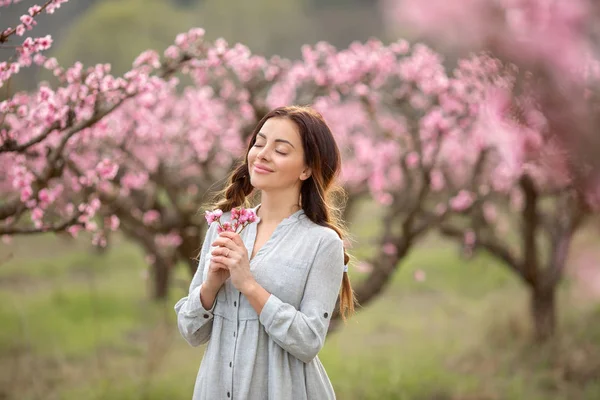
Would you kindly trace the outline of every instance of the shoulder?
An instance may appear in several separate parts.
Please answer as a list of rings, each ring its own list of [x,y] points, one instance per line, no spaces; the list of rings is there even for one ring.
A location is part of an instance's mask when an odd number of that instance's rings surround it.
[[[302,225],[305,231],[305,235],[311,243],[318,242],[319,245],[324,246],[334,246],[338,244],[343,247],[343,242],[336,231],[332,228],[320,225],[313,222],[309,218],[304,218],[301,225]]]

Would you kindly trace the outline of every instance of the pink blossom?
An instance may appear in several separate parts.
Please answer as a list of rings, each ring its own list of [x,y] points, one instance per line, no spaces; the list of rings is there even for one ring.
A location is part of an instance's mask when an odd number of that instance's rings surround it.
[[[231,220],[236,220],[240,218],[241,213],[240,209],[236,208],[234,208],[230,210]]]
[[[108,225],[110,230],[112,231],[116,231],[119,228],[120,224],[120,219],[115,215],[111,215],[113,216],[110,216]]]
[[[419,155],[415,152],[410,152],[406,157],[406,163],[408,168],[411,169],[412,169],[418,166],[419,162]]]
[[[52,14],[54,13],[56,9],[60,8],[61,4],[65,3],[69,0],[52,0],[52,2],[47,6],[46,11],[48,14]]]
[[[233,231],[233,228],[231,223],[229,222],[225,222],[223,223],[217,227],[217,232],[220,233],[229,231]]]
[[[420,282],[424,282],[426,279],[426,275],[425,271],[421,270],[422,269],[418,269],[414,271],[413,276],[415,281]]]
[[[29,15],[33,17],[33,16],[41,11],[41,7],[38,5],[33,5],[35,6],[31,6],[28,10]]]
[[[43,218],[44,212],[41,208],[34,208],[31,215],[32,220],[36,221],[40,221]]]
[[[444,177],[441,171],[440,171],[436,169],[432,169],[430,173],[431,187],[433,191],[441,191],[444,187],[445,182],[444,181]]]
[[[171,233],[158,235],[155,237],[155,241],[159,247],[166,248],[171,248],[178,247],[182,243],[182,239],[180,235],[175,232],[169,232]]]
[[[361,273],[370,273],[373,269],[373,265],[365,261],[361,261],[356,264],[355,267],[356,270]]]
[[[393,243],[389,243],[389,242],[383,245],[383,252],[387,255],[395,255],[397,252],[397,248]]]
[[[33,26],[34,26],[38,23],[29,15],[24,15],[20,17],[20,20],[27,30],[31,30]]]
[[[205,217],[209,226],[213,222],[217,220],[222,216],[223,212],[222,210],[218,209],[217,209],[213,211],[205,211]]]
[[[461,190],[456,196],[450,199],[450,205],[453,210],[458,211],[463,211],[470,207],[475,199],[475,197],[473,193],[465,190]]]
[[[471,231],[473,230],[469,230],[465,233],[464,237],[464,241],[465,245],[470,247],[474,245],[476,240],[476,237],[475,232]]]
[[[21,195],[20,197],[22,202],[25,202],[30,199],[33,194],[33,189],[29,186],[28,186],[21,189]]]
[[[142,218],[144,225],[150,225],[154,223],[160,219],[160,213],[156,210],[149,210],[143,214],[143,218]]]
[[[488,223],[494,223],[497,219],[497,211],[495,205],[494,205],[490,203],[485,203],[482,207],[484,217]]]
[[[79,232],[83,229],[82,226],[78,225],[73,225],[68,228],[67,227],[67,232],[72,235],[71,236],[76,238],[77,237]]]
[[[96,170],[99,176],[103,180],[112,180],[116,175],[118,171],[118,166],[109,159],[104,159],[97,165]]]
[[[94,234],[92,238],[92,245],[103,248],[106,247],[107,243],[106,237],[102,234],[102,233],[98,232]]]

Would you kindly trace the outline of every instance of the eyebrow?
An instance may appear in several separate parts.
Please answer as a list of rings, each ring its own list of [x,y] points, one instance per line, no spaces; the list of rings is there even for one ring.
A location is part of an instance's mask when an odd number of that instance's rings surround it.
[[[284,139],[275,139],[275,142],[281,142],[289,144],[293,148],[295,149],[295,146],[290,142]],[[258,135],[266,139],[267,138],[264,134],[259,132]]]

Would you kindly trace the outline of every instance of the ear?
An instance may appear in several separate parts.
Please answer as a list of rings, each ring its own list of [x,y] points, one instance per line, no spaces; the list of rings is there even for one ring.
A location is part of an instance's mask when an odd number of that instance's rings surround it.
[[[308,167],[304,169],[300,176],[301,181],[302,180],[305,180],[309,178],[310,177],[312,173],[312,169],[309,167]]]

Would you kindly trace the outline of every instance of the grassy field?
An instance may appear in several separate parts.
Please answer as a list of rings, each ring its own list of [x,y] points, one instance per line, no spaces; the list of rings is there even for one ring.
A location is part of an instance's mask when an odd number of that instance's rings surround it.
[[[521,399],[531,400],[600,399],[600,307],[580,294],[576,282],[566,282],[561,288],[559,299],[561,331],[558,339],[544,346],[532,346],[528,336],[527,293],[508,271],[484,254],[468,261],[461,258],[455,247],[437,238],[428,238],[405,260],[385,294],[363,309],[340,330],[329,337],[319,356],[328,372],[340,399],[480,400]],[[177,269],[175,286],[166,305],[149,301],[143,256],[136,247],[122,239],[106,254],[95,253],[85,241],[71,241],[47,236],[17,240],[13,245],[0,247],[0,399],[20,400],[85,399],[189,399],[203,350],[189,347],[178,334],[172,305],[186,293],[189,278],[183,266]],[[418,282],[412,276],[416,270],[425,271],[426,281]],[[363,278],[359,272],[352,271],[354,283]],[[360,257],[368,250],[358,248],[355,254]]]

